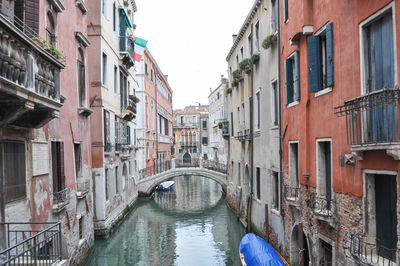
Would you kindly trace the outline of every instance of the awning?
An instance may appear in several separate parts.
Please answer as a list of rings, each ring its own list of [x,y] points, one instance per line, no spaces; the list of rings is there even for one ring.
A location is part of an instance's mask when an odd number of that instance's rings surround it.
[[[132,26],[124,10],[125,9],[119,9],[121,10],[121,14],[124,18],[126,25],[128,28],[132,28]]]

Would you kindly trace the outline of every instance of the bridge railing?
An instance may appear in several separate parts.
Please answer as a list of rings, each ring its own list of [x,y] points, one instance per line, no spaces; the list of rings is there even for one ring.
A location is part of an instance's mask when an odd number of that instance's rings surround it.
[[[202,167],[206,168],[207,169],[215,171],[226,174],[227,172],[227,165],[225,164],[220,163],[216,161],[210,160],[203,160],[202,163]]]
[[[164,172],[171,169],[171,161],[169,160],[167,161],[161,162],[149,167],[139,170],[139,178],[141,179],[157,174]]]
[[[192,159],[176,159],[175,162],[175,166],[176,168],[191,167],[200,167],[200,160],[195,158],[190,158]]]

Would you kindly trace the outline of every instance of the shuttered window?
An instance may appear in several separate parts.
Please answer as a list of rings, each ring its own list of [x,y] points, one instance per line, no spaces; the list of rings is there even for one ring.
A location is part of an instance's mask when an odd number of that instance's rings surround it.
[[[86,105],[86,101],[85,74],[85,67],[84,54],[82,49],[80,48],[79,47],[78,52],[77,68],[78,74],[78,81],[79,101],[79,106],[81,107],[85,107]]]
[[[295,101],[301,100],[300,99],[300,91],[299,58],[299,52],[295,50],[295,53],[290,57],[284,61],[285,83],[286,100],[286,104],[289,104]]]
[[[51,141],[52,162],[52,166],[53,188],[53,192],[57,192],[62,191],[65,187],[65,182],[64,161],[64,143],[59,141],[53,141],[52,143]]]
[[[26,173],[25,150],[25,142],[11,141],[13,142],[0,142],[0,182],[3,182],[4,177],[4,182],[5,202],[9,202],[15,200],[23,198],[26,196]]]
[[[29,29],[23,28],[21,24],[17,25],[20,29],[24,31],[28,36],[32,37],[36,37],[39,30],[39,1],[35,0],[19,0],[14,2],[14,12],[16,17],[17,17],[29,27]],[[1,0],[2,6],[2,14],[8,14],[8,9],[9,1]]]
[[[333,35],[333,25],[334,24],[330,23],[326,26],[325,30],[318,35],[314,36],[307,37],[308,55],[309,88],[309,92],[317,92],[326,88],[330,87],[334,85],[334,58]]]
[[[104,110],[104,118],[103,116],[104,122],[104,140],[105,152],[110,152],[111,150],[111,145],[110,128],[110,113],[106,110]]]
[[[287,22],[289,18],[288,7],[288,0],[284,0],[283,2],[284,6],[284,21]]]

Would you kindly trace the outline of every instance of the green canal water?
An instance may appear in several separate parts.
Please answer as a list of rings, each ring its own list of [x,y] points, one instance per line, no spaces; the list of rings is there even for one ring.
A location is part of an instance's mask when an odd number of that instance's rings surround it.
[[[242,237],[246,232],[237,220],[235,215],[228,207],[221,190],[221,186],[212,180],[196,176],[185,176],[172,179],[175,183],[173,191],[156,193],[153,199],[139,202],[129,215],[108,240],[96,241],[94,251],[87,265],[164,265],[200,266],[211,265],[241,265],[238,253],[239,244]]]

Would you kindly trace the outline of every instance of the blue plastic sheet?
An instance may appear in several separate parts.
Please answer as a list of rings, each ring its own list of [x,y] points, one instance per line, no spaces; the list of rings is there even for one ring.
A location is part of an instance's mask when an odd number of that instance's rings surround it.
[[[239,250],[244,256],[245,261],[248,266],[284,266],[286,265],[279,256],[273,247],[270,246],[266,241],[252,233],[250,233],[245,235],[242,239],[240,243]]]

